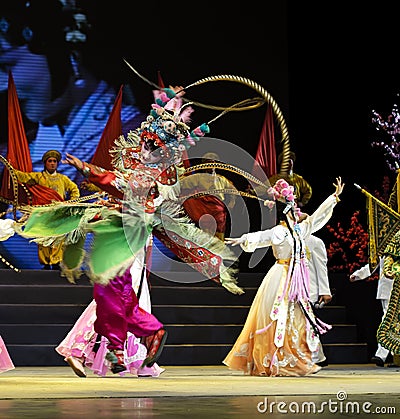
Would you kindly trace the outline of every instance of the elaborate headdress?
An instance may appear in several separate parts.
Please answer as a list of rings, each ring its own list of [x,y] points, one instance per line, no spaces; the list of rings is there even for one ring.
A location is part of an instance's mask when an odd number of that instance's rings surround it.
[[[286,206],[282,213],[287,214],[290,210],[297,221],[301,214],[300,208],[296,206],[294,191],[294,187],[288,183],[285,179],[281,178],[276,181],[275,184],[268,189],[267,193],[272,196],[274,200],[277,200],[286,204]]]
[[[177,95],[171,88],[164,88],[155,100],[151,110],[145,121],[142,122],[140,127],[135,130],[128,133],[126,138],[122,135],[115,140],[115,146],[109,151],[113,158],[112,163],[114,167],[122,171],[132,169],[136,166],[140,158],[140,148],[142,142],[146,142],[150,150],[159,154],[160,158],[160,162],[167,165],[180,163],[182,158],[182,152],[194,144],[203,136],[209,132],[209,126],[205,123],[193,130],[187,125],[188,120],[187,114],[188,103],[182,106],[169,109],[166,105],[173,99],[178,99]]]
[[[173,109],[172,113],[165,107],[170,100],[176,98],[177,94],[170,88],[163,88],[160,96],[155,101],[149,114],[138,130],[138,133],[141,139],[150,145],[150,149],[154,150],[158,149],[162,159],[167,161],[173,164],[181,162],[182,151],[194,145],[199,138],[210,132],[209,126],[205,123],[191,131],[190,128],[182,118],[182,112],[187,104],[178,109]]]

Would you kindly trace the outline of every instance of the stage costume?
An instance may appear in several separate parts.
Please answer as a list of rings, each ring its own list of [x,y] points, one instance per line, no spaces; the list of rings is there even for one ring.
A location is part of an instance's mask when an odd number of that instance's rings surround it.
[[[52,198],[55,201],[63,201],[69,199],[75,199],[81,196],[77,185],[65,175],[61,174],[56,171],[53,173],[49,173],[46,169],[39,172],[24,172],[14,169],[13,171],[19,182],[30,185],[30,186],[37,185],[43,186],[50,189],[53,193]],[[38,255],[39,263],[43,265],[46,269],[50,269],[50,267],[58,267],[62,259],[63,249],[63,243],[59,242],[49,246],[38,244]],[[42,164],[46,164],[46,161],[50,158],[55,158],[59,164],[62,155],[56,150],[49,150],[42,155]],[[46,204],[49,202],[44,200],[38,204]],[[35,199],[39,199],[37,196]]]
[[[42,185],[54,190],[59,194],[60,198],[59,200],[61,201],[65,199],[77,199],[80,195],[78,186],[66,176],[60,173],[56,172],[53,174],[48,173],[45,169],[40,172],[22,172],[14,169],[14,172],[20,182],[25,183],[32,183]]]
[[[156,362],[167,335],[162,324],[151,314],[140,308],[132,286],[130,268],[137,254],[145,246],[150,234],[154,234],[182,260],[207,277],[219,283],[233,293],[240,294],[244,291],[236,285],[237,268],[230,267],[237,258],[223,242],[198,228],[184,211],[180,198],[180,186],[178,178],[178,169],[185,144],[194,144],[208,129],[206,123],[190,132],[185,123],[165,111],[159,100],[147,118],[136,131],[130,131],[126,139],[122,134],[115,142],[115,146],[110,152],[113,157],[113,170],[107,170],[81,161],[68,153],[66,161],[77,168],[90,182],[121,202],[118,208],[96,203],[89,204],[60,203],[44,208],[34,208],[24,226],[18,230],[19,234],[45,246],[64,242],[62,274],[74,283],[84,269],[94,285],[94,297],[97,306],[94,327],[95,331],[109,340],[107,358],[113,365],[112,372],[124,372],[123,347],[129,332],[142,339],[148,350],[147,358],[143,362],[142,367],[151,367]],[[85,241],[89,234],[91,241],[89,250],[85,252]]]
[[[89,277],[96,283],[105,285],[115,276],[122,275],[133,262],[136,254],[145,244],[148,237],[151,232],[164,243],[184,261],[192,264],[194,268],[209,278],[219,277],[221,284],[233,293],[243,293],[236,283],[236,271],[227,264],[235,260],[235,255],[218,239],[204,232],[196,226],[185,213],[178,200],[173,201],[173,187],[165,188],[161,182],[159,189],[154,182],[154,172],[139,166],[131,175],[130,180],[113,172],[105,171],[87,164],[85,166],[90,169],[88,180],[114,196],[121,198],[125,187],[124,213],[94,204],[74,204],[61,203],[51,207],[34,209],[24,227],[19,230],[19,234],[36,242],[45,245],[65,239],[65,246],[62,273],[73,283],[80,274],[85,255],[83,243],[86,235],[93,232],[92,246],[86,256]],[[142,198],[141,193],[149,188],[150,194]],[[164,193],[168,192],[167,199],[163,200]],[[162,202],[159,206],[154,203]]]
[[[96,318],[96,303],[93,299],[64,339],[55,349],[60,355],[64,356],[66,362],[71,363],[76,374],[80,376],[86,376],[83,370],[83,365],[95,374],[102,376],[106,375],[110,367],[110,363],[106,358],[109,342],[106,337],[98,335],[94,329],[94,325]],[[124,363],[129,373],[136,376],[148,376],[157,377],[165,370],[156,364],[151,367],[140,367],[147,355],[147,349],[136,336],[129,331],[124,346]],[[135,261],[130,269],[132,278],[132,287],[135,293],[138,294],[142,275],[144,252],[139,250]],[[139,306],[151,314],[151,306],[150,295],[146,278],[143,278],[139,300]],[[82,366],[78,366],[78,371],[74,369],[73,362],[80,362]],[[120,372],[121,376],[126,372]]]
[[[276,261],[263,279],[252,304],[244,326],[237,340],[223,362],[229,369],[242,371],[247,375],[268,376],[303,376],[318,372],[322,368],[314,363],[323,360],[324,354],[319,354],[320,342],[319,335],[329,330],[331,326],[320,321],[314,314],[309,297],[309,271],[304,242],[310,234],[322,228],[330,218],[337,201],[336,196],[330,195],[313,214],[300,222],[294,222],[289,217],[271,229],[245,234],[237,242],[246,252],[252,252],[257,248],[271,246]]]
[[[0,337],[0,373],[2,373],[10,370],[15,369],[15,367],[10,357],[5,344],[1,336]]]
[[[388,278],[383,274],[384,266],[384,258],[379,256],[379,264],[374,271],[379,268],[379,276],[377,288],[376,299],[381,301],[382,309],[382,321],[384,320],[388,307],[394,281],[393,279]],[[371,276],[371,272],[369,263],[352,273],[350,277],[353,277],[353,281],[363,280]],[[372,361],[378,362],[378,364],[382,361],[383,366],[390,352],[390,351],[378,343],[378,346]]]
[[[400,355],[400,232],[396,232],[396,233],[385,248],[384,257],[383,274],[388,278],[393,278],[393,286],[390,295],[388,307],[383,319],[377,331],[377,339],[379,344],[393,353],[393,355]]]
[[[50,207],[33,209],[26,224],[18,230],[19,234],[40,244],[47,245],[61,240],[65,242],[62,273],[72,282],[82,274],[80,270],[85,260],[89,276],[93,282],[105,285],[115,276],[122,276],[133,262],[136,254],[146,243],[148,237],[151,232],[174,252],[178,257],[209,278],[216,280],[231,292],[239,294],[243,292],[236,284],[237,269],[231,266],[236,257],[224,243],[195,226],[194,222],[187,216],[179,199],[180,190],[177,172],[173,166],[166,169],[160,166],[152,167],[139,163],[128,171],[108,171],[85,162],[83,172],[90,182],[123,202],[123,212],[95,204],[76,204],[60,203]],[[88,233],[93,234],[90,250],[85,254],[83,243]]]

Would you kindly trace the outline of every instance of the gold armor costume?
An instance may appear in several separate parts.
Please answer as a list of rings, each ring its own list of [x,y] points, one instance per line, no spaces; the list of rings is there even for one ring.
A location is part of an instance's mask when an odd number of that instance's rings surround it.
[[[380,344],[392,352],[395,356],[400,354],[400,230],[393,237],[386,247],[384,254],[384,275],[389,278],[393,278],[393,286],[390,297],[388,308],[386,314],[379,327],[377,333],[377,339]]]

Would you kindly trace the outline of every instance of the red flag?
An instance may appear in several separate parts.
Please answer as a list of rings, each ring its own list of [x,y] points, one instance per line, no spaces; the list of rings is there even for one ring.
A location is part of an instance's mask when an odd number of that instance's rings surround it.
[[[19,170],[31,172],[32,170],[32,163],[28,143],[25,132],[22,116],[19,105],[18,97],[13,77],[10,70],[8,81],[8,140],[7,159],[13,167]],[[4,168],[1,191],[0,193],[3,198],[13,201],[14,197],[10,174],[8,169]]]
[[[113,167],[111,163],[111,157],[109,151],[114,145],[114,140],[118,138],[122,133],[121,111],[122,107],[122,103],[123,85],[121,85],[110,115],[91,162],[93,164],[109,170],[113,170]]]
[[[159,70],[158,73],[158,85],[160,88],[164,88],[165,86],[165,85],[161,76],[161,74]]]
[[[11,71],[10,70],[8,82],[8,145],[6,158],[14,169],[26,172],[33,172],[32,164],[29,147],[25,131],[16,88]],[[63,200],[57,192],[50,188],[39,185],[30,186],[26,185],[26,189],[20,185],[18,188],[18,200],[17,204],[23,203],[36,204],[44,204],[49,203],[55,200],[59,201]],[[11,202],[15,200],[10,174],[8,169],[4,168],[2,184],[0,195]],[[28,189],[29,194],[25,193]]]
[[[268,106],[261,133],[255,159],[255,163],[253,169],[253,175],[262,180],[267,176],[268,178],[277,173],[276,151],[275,146],[275,137],[273,115],[272,107]]]

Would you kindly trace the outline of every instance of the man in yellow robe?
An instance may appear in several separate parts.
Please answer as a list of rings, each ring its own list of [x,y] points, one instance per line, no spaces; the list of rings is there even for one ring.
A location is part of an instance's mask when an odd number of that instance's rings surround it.
[[[14,170],[19,182],[31,185],[37,184],[48,187],[56,192],[60,196],[59,201],[69,200],[78,198],[80,194],[78,186],[66,176],[56,171],[61,160],[61,153],[56,150],[49,150],[43,154],[42,161],[44,165],[44,169],[40,172],[23,172]],[[39,262],[44,265],[43,269],[50,270],[48,269],[59,270],[59,265],[62,259],[63,251],[63,243],[49,246],[38,245],[38,254]]]

